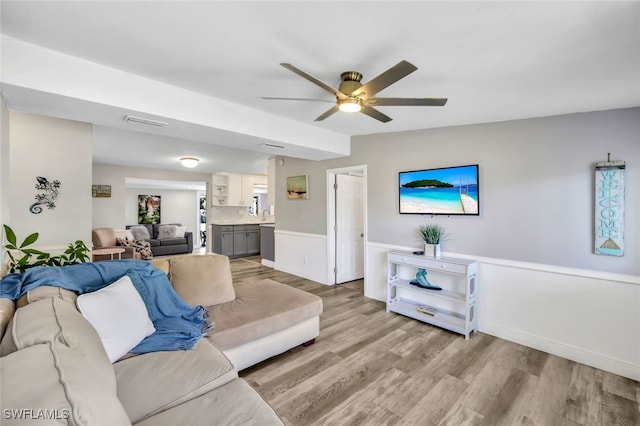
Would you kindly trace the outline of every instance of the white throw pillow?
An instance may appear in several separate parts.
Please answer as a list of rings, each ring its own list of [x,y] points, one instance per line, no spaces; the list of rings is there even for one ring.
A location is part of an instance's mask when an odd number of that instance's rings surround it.
[[[118,360],[136,346],[146,337],[154,333],[155,329],[148,315],[147,309],[141,297],[128,276],[124,276],[112,284],[97,291],[80,295],[77,299],[77,306],[83,315],[96,330],[112,363]]]
[[[184,226],[176,226],[175,238],[184,238],[185,236],[186,228],[188,227]]]
[[[131,241],[135,240],[135,238],[132,231],[130,229],[126,229],[128,230],[125,230],[125,239]]]

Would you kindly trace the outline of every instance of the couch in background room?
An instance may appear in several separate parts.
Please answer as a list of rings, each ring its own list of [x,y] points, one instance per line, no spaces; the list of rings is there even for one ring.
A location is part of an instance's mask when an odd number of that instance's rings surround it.
[[[154,256],[159,256],[190,253],[193,251],[193,237],[192,232],[185,231],[186,227],[184,227],[180,224],[143,224],[139,225],[127,225],[125,228],[133,233],[133,239],[146,241],[150,242],[151,250]]]

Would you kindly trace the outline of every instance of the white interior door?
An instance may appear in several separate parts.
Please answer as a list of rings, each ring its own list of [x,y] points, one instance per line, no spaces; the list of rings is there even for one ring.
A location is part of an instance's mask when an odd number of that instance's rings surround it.
[[[359,176],[352,176],[339,173],[336,177],[336,252],[336,283],[342,283],[359,279],[364,277],[364,226],[363,203],[363,178]]]

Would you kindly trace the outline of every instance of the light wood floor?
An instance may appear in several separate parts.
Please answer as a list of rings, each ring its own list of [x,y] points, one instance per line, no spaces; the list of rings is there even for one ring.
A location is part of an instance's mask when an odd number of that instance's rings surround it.
[[[298,347],[239,373],[275,410],[288,425],[553,425],[640,425],[640,383],[587,366],[481,333],[474,333],[467,342],[462,336],[392,313],[385,313],[384,303],[363,297],[363,281],[328,287],[261,266],[257,257],[232,260],[232,271],[235,282],[265,276],[323,297],[324,311],[321,317],[320,335],[315,344],[305,348]]]

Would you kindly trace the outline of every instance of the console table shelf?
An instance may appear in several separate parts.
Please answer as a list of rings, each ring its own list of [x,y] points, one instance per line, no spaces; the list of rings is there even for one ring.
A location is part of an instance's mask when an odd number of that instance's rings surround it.
[[[402,251],[390,251],[387,255],[387,312],[393,312],[462,334],[468,339],[470,332],[477,330],[476,301],[477,279],[477,262],[473,260],[446,257],[437,259]],[[420,267],[428,272],[428,280],[435,285],[441,286],[443,290],[436,290],[423,288],[410,284],[416,272]],[[437,311],[433,316],[418,311],[419,307],[433,308]]]

